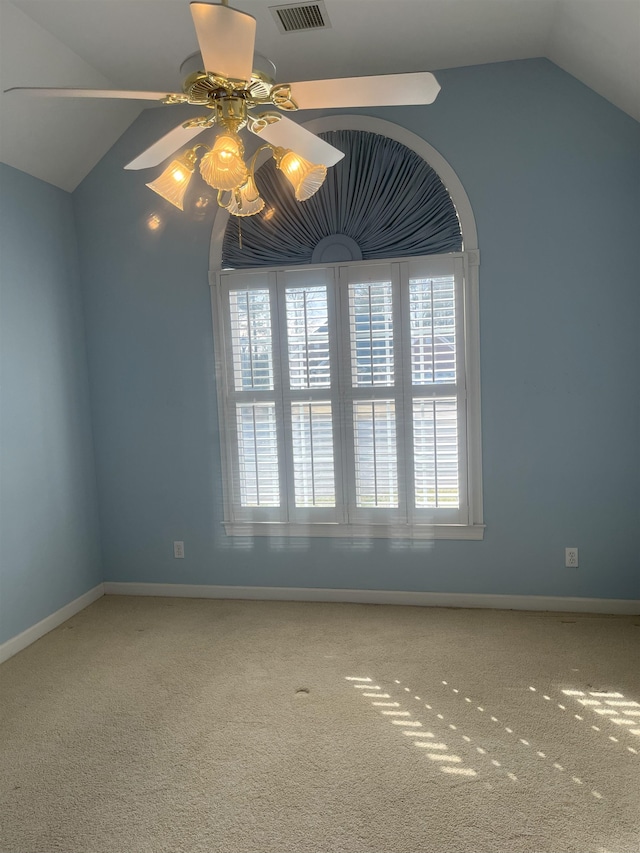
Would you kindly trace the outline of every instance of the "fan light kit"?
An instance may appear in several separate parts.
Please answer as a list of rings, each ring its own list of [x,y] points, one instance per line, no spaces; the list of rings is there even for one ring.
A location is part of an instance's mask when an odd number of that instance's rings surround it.
[[[217,203],[234,216],[252,216],[265,208],[255,183],[256,160],[261,152],[270,150],[278,168],[291,184],[297,201],[307,201],[322,185],[329,168],[343,158],[343,153],[275,110],[255,112],[256,108],[271,106],[285,112],[310,109],[429,104],[435,100],[440,88],[434,76],[428,72],[284,83],[275,83],[275,67],[254,53],[256,22],[255,17],[228,6],[228,0],[217,3],[194,0],[190,5],[200,51],[187,59],[181,68],[187,71],[182,93],[55,88],[14,88],[6,91],[56,97],[115,98],[156,101],[165,104],[190,104],[207,108],[208,114],[188,120],[172,130],[126,165],[125,169],[137,170],[158,166],[173,155],[171,162],[158,177],[145,185],[179,209],[183,209],[186,190],[197,166],[204,181],[217,190]],[[239,132],[245,128],[264,141],[246,163],[243,144]],[[175,154],[202,132],[215,126],[219,130],[212,147],[199,143],[179,154]]]

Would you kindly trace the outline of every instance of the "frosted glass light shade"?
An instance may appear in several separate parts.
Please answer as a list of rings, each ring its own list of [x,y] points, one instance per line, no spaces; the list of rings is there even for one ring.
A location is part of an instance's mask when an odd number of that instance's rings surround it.
[[[260,196],[252,176],[250,176],[245,184],[237,191],[231,193],[231,199],[229,203],[223,206],[234,216],[251,216],[260,212],[265,207],[265,202]]]
[[[311,163],[292,151],[288,151],[277,160],[277,166],[294,187],[295,197],[298,201],[304,201],[310,198],[322,185],[326,177],[327,171],[327,166]]]
[[[248,171],[243,159],[243,148],[241,140],[236,134],[226,133],[217,138],[212,149],[203,156],[200,163],[200,171],[203,178],[210,186],[220,190],[233,190],[246,182]]]
[[[182,211],[184,203],[184,197],[195,166],[194,157],[188,153],[173,160],[170,164],[155,181],[145,185]]]

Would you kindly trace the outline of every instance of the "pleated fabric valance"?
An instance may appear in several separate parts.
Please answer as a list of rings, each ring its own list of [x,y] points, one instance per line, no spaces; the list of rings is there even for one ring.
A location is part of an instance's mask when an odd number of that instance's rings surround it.
[[[346,245],[347,258],[364,260],[444,253],[462,250],[462,238],[458,216],[450,196],[436,172],[416,153],[399,142],[375,133],[352,130],[337,130],[320,133],[321,137],[345,153],[345,157],[328,171],[326,181],[318,192],[306,202],[297,202],[289,184],[270,159],[257,170],[256,182],[265,202],[264,211],[256,216],[241,218],[242,249],[238,237],[239,218],[230,216],[223,243],[222,266],[228,268],[309,264],[327,258],[318,254],[319,248],[335,241],[340,251]]]

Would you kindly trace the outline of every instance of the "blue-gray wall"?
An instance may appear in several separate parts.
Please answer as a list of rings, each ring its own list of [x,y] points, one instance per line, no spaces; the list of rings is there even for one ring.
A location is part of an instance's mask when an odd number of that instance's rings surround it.
[[[122,581],[334,587],[640,598],[638,566],[640,409],[638,395],[640,291],[636,248],[640,229],[640,125],[544,59],[440,72],[442,91],[432,107],[366,110],[421,135],[447,158],[467,189],[476,217],[481,251],[481,312],[485,522],[485,541],[400,544],[388,541],[227,539],[221,526],[221,481],[207,269],[211,219],[194,224],[144,187],[149,174],[125,172],[122,165],[188,114],[180,110],[146,110],[74,193],[85,301],[105,580]],[[564,546],[580,547],[580,569],[564,569]],[[173,560],[172,540],[185,540],[185,560]],[[145,223],[152,212],[163,220],[163,227],[152,233]]]
[[[0,643],[25,630],[102,581],[93,446],[90,424],[85,337],[78,272],[76,238],[71,195],[0,163]]]

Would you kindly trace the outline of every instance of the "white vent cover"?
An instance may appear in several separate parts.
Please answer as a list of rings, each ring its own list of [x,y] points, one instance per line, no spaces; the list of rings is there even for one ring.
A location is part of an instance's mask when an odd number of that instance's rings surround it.
[[[310,1],[269,7],[281,33],[297,32],[315,29],[325,29],[331,27],[323,0],[308,0]]]

